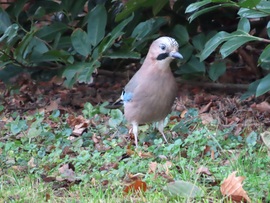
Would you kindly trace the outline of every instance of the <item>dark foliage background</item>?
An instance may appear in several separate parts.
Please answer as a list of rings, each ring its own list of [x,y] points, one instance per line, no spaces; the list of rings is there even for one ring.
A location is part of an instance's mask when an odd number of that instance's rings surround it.
[[[92,75],[96,70],[101,68],[113,71],[122,71],[124,66],[134,61],[138,62],[146,53],[150,42],[161,35],[168,35],[177,39],[181,46],[179,51],[184,55],[184,60],[174,66],[175,73],[189,80],[199,80],[230,83],[250,83],[250,87],[243,98],[253,95],[259,96],[270,90],[269,81],[270,77],[268,73],[270,49],[269,43],[270,27],[269,19],[270,9],[270,2],[265,0],[244,0],[240,1],[214,0],[193,1],[187,0],[123,0],[114,1],[106,0],[79,0],[75,1],[65,0],[61,1],[47,0],[21,0],[16,2],[10,1],[1,1],[0,18],[0,79],[6,83],[12,83],[14,77],[25,72],[29,73],[34,80],[50,80],[53,76],[57,75],[65,78],[65,85],[71,87],[76,81],[88,83],[92,81]]]

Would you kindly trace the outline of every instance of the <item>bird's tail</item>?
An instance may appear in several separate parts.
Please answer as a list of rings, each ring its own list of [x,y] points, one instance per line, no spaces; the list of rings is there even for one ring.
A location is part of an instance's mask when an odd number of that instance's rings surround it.
[[[121,107],[122,105],[123,107],[123,101],[121,97],[114,102],[110,103],[106,106],[105,107],[105,108],[110,109],[116,109]]]

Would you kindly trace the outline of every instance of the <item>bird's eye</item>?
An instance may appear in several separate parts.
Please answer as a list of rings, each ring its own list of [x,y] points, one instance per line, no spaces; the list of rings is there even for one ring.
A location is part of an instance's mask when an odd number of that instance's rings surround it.
[[[166,45],[162,44],[161,43],[160,47],[163,51],[164,50],[166,49]]]

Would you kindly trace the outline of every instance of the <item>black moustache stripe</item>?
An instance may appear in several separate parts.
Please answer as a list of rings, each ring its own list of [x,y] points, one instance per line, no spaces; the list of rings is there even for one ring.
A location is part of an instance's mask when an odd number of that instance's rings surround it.
[[[162,53],[161,55],[160,53],[156,59],[158,60],[162,60],[168,57],[170,55],[167,53]]]

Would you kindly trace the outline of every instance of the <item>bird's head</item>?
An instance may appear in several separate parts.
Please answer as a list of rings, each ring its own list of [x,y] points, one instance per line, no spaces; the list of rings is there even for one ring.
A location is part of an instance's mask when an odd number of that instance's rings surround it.
[[[178,48],[179,46],[176,40],[170,37],[163,36],[165,37],[161,37],[155,40],[150,47],[148,54],[148,58],[149,57],[159,63],[165,65],[165,64],[169,64],[174,58],[181,59],[184,57],[178,52]]]

